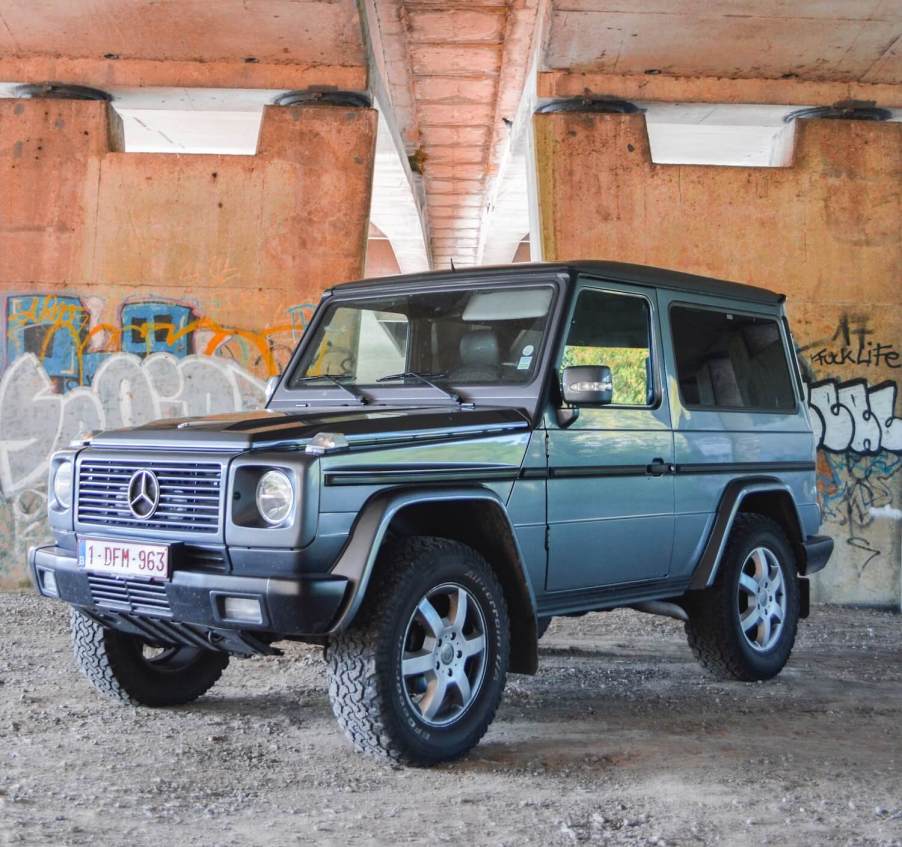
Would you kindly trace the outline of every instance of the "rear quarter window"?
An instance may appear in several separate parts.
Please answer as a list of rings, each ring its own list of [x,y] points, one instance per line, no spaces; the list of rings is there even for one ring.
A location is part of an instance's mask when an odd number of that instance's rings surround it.
[[[753,410],[767,412],[793,412],[796,407],[791,375],[778,320],[711,309],[674,305],[669,312],[680,394],[684,405],[690,408],[722,410]]]

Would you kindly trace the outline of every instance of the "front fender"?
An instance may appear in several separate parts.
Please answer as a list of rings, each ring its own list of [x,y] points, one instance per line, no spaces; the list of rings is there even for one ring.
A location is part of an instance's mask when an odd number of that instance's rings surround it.
[[[417,504],[457,501],[484,501],[497,507],[507,524],[514,547],[521,593],[532,614],[534,628],[536,604],[534,593],[526,573],[523,556],[503,502],[494,491],[480,487],[437,488],[433,487],[390,488],[376,493],[364,505],[343,550],[331,571],[333,575],[346,578],[349,582],[348,594],[343,607],[330,629],[330,633],[340,632],[348,627],[362,604],[385,535],[394,517],[406,507]]]

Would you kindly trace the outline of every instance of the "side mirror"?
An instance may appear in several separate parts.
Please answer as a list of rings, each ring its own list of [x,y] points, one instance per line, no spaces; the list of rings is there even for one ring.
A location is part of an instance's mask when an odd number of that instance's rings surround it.
[[[573,366],[564,368],[562,381],[563,385],[563,398],[566,403],[577,405],[604,405],[612,403],[613,391],[613,384],[611,371],[608,366]]]
[[[269,378],[265,385],[265,402],[267,405],[277,388],[281,377],[278,375]]]

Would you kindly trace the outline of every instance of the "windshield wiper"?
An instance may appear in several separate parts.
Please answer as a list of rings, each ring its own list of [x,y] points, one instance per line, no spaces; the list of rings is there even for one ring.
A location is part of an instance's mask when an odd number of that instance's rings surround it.
[[[456,393],[444,388],[432,381],[429,377],[442,377],[446,374],[440,373],[426,375],[412,371],[397,373],[384,376],[376,380],[379,383],[400,379],[414,378],[434,389],[452,400],[459,405],[462,403],[460,396]]]
[[[364,405],[368,402],[365,396],[358,390],[342,383],[337,375],[326,374],[321,374],[302,377],[293,381],[294,384],[327,380],[351,397],[357,405]]]

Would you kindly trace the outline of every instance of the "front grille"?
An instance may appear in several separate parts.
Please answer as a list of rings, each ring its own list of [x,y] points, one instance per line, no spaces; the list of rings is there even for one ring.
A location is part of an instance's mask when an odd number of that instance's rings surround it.
[[[124,579],[95,574],[88,574],[89,586],[94,603],[99,606],[119,611],[136,612],[167,615],[171,614],[165,587],[161,584],[153,582],[129,579]]]
[[[78,519],[81,523],[109,527],[130,527],[143,529],[176,530],[180,532],[205,533],[215,532],[218,528],[221,509],[222,469],[219,464],[205,463],[117,460],[86,458],[80,463],[78,489]],[[157,510],[149,520],[136,517],[128,506],[128,486],[132,475],[139,469],[151,469],[159,480],[160,498]]]

